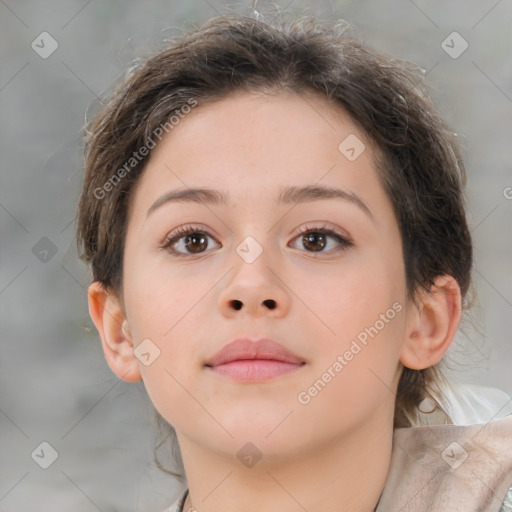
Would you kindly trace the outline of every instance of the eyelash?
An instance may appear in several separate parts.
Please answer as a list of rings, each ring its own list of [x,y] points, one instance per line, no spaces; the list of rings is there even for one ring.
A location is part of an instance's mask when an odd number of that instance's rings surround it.
[[[187,235],[192,234],[204,234],[212,238],[214,238],[208,231],[202,228],[191,226],[182,226],[167,236],[161,246],[162,248],[166,249],[170,252],[179,257],[194,256],[200,256],[206,253],[207,251],[198,254],[186,253],[181,253],[173,249],[172,246]],[[353,246],[353,242],[348,238],[343,236],[331,229],[324,227],[311,228],[307,227],[302,229],[295,238],[299,238],[304,235],[310,233],[320,233],[334,238],[340,245],[338,248],[327,252],[337,252],[345,250]],[[314,254],[320,254],[325,253],[325,251],[305,251]]]

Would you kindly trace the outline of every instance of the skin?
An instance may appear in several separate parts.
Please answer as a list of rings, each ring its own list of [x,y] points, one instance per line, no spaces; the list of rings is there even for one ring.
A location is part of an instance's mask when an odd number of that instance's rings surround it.
[[[460,288],[451,276],[439,276],[431,293],[419,292],[416,304],[407,300],[401,237],[392,208],[375,171],[373,145],[342,108],[333,108],[324,97],[281,92],[271,95],[240,93],[194,109],[156,148],[131,198],[124,257],[123,300],[96,282],[89,287],[89,311],[100,335],[107,362],[119,378],[132,382],[142,379],[155,408],[176,429],[190,492],[183,510],[255,512],[265,510],[324,512],[339,510],[367,512],[374,509],[385,484],[391,455],[395,393],[402,368],[426,368],[438,362],[449,347],[461,318]],[[238,337],[271,337],[301,357],[306,363],[300,370],[262,383],[240,383],[209,371],[203,364],[224,345]],[[298,403],[298,393],[309,389],[361,333],[397,302],[404,307],[323,389],[306,404]],[[372,217],[351,201],[331,199],[281,206],[275,201],[282,186],[312,184],[335,186],[357,195],[368,207]],[[165,191],[199,186],[218,189],[230,195],[226,206],[169,202],[146,217],[148,209]],[[179,226],[198,223],[209,236],[207,248],[198,254],[187,252],[183,238],[175,249],[187,255],[181,258],[162,246],[165,237]],[[299,233],[300,228],[319,228],[326,226],[353,240],[353,246],[340,250],[337,240],[327,237],[327,246],[308,244]],[[355,161],[349,161],[338,149],[339,143],[354,133],[367,147]],[[249,264],[235,251],[246,236],[253,236],[264,252]],[[148,337],[161,354],[147,367],[134,356],[134,348]],[[251,467],[242,464],[236,453],[249,442],[256,446],[262,458]]]

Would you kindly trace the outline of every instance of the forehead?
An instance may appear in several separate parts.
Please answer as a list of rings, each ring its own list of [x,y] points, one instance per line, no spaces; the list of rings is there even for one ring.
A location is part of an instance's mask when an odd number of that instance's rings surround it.
[[[343,186],[357,195],[382,194],[374,163],[374,149],[372,143],[341,106],[334,105],[321,95],[287,92],[282,91],[271,95],[255,93],[237,93],[203,105],[199,104],[180,120],[152,152],[150,159],[138,183],[134,208],[148,208],[150,200],[160,195],[168,189],[205,186],[225,191],[229,201],[239,198],[254,201],[262,199],[277,201],[281,190],[290,185],[302,186],[316,184],[328,186]]]

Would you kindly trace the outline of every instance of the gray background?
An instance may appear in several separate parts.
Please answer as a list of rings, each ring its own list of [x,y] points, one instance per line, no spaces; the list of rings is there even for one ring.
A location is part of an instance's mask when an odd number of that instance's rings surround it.
[[[0,0],[0,135],[1,175],[0,204],[1,241],[0,306],[2,339],[0,349],[0,511],[158,511],[175,498],[180,489],[174,479],[161,473],[152,462],[152,408],[142,383],[129,384],[119,380],[105,363],[97,333],[88,315],[86,289],[88,277],[83,265],[77,261],[74,245],[74,218],[82,177],[81,131],[86,117],[97,111],[100,99],[136,57],[142,57],[158,47],[164,39],[227,10],[225,2],[215,1],[32,1]],[[311,1],[276,2],[281,10],[294,13],[303,10],[323,18],[342,18],[352,23],[358,36],[378,48],[414,62],[425,70],[439,109],[461,139],[468,172],[469,219],[477,252],[474,280],[479,297],[470,322],[449,351],[454,380],[496,386],[512,394],[511,359],[512,295],[511,248],[512,192],[512,85],[512,2],[506,0],[450,1]],[[43,440],[51,444],[60,456],[46,471],[30,456]],[[448,55],[440,44],[455,30],[470,46],[458,59]],[[58,49],[44,60],[30,45],[44,31],[57,41]],[[227,5],[238,12],[248,13],[250,2]],[[256,9],[267,14],[276,13],[269,3],[259,2]]]

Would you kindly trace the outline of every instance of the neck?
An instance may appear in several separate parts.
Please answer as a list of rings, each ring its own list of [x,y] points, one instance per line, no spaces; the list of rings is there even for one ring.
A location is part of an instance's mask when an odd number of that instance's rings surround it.
[[[258,512],[272,510],[283,512],[329,512],[336,510],[355,512],[372,512],[375,508],[385,484],[391,459],[392,437],[392,425],[383,429],[381,421],[378,430],[369,425],[361,426],[349,435],[340,436],[306,451],[301,451],[289,457],[264,457],[250,468],[246,467],[235,457],[225,457],[206,449],[177,432],[189,490],[183,511],[212,512],[240,512]]]

